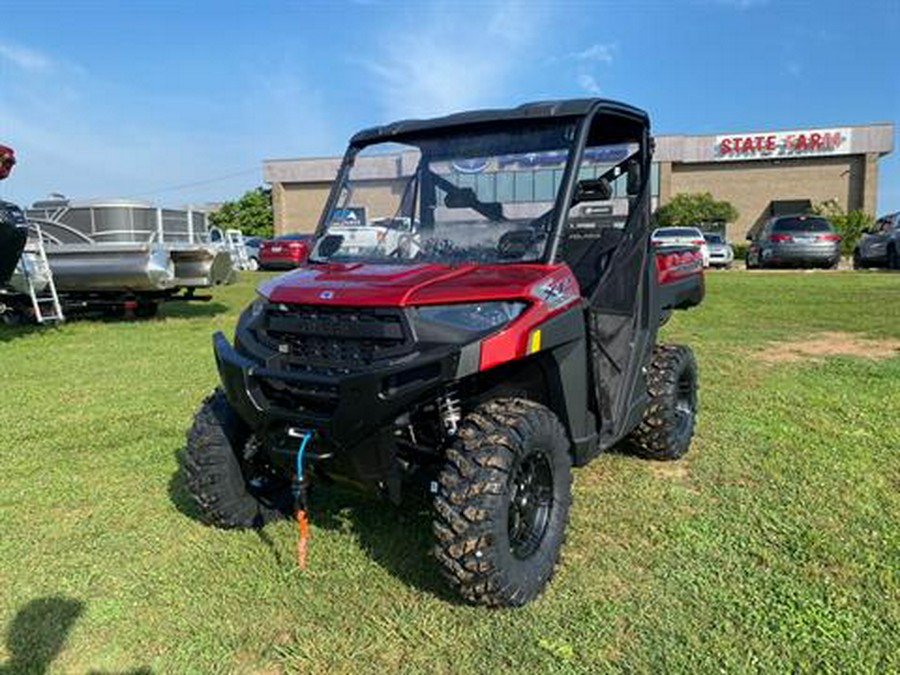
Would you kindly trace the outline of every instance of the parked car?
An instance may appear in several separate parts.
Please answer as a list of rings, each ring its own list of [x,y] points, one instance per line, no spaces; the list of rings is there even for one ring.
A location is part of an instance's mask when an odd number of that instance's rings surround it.
[[[258,270],[260,266],[260,248],[265,239],[262,237],[250,237],[244,239],[244,246],[250,270]]]
[[[747,239],[751,242],[746,257],[747,268],[751,269],[780,266],[836,268],[840,260],[840,236],[826,218],[818,215],[799,214],[771,218],[755,235],[748,235]]]
[[[871,267],[884,267],[895,270],[900,269],[900,212],[881,217],[874,227],[864,232],[853,253],[853,269],[861,269]]]
[[[731,267],[734,259],[734,252],[731,245],[721,234],[715,233],[703,233],[709,253],[709,265],[713,267],[723,267],[727,269]]]
[[[294,233],[275,237],[274,239],[262,242],[259,249],[259,263],[260,269],[268,270],[281,269],[292,269],[304,263],[307,259],[312,246],[314,237],[310,234],[298,234]]]
[[[656,229],[651,236],[651,241],[654,246],[673,245],[693,245],[699,247],[702,257],[704,267],[709,267],[710,263],[710,253],[709,248],[702,232],[697,227],[662,227]]]
[[[329,239],[320,239],[319,247],[338,247],[331,255],[358,255],[364,252],[376,255],[413,255],[418,252],[418,222],[406,217],[378,217],[366,222],[357,218],[354,211],[347,209],[353,218],[342,217],[333,219],[328,228]]]

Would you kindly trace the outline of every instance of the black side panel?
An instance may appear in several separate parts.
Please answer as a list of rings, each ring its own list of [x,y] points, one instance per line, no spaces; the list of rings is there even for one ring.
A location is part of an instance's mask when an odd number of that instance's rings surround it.
[[[26,230],[11,224],[0,222],[0,285],[6,284],[9,280],[17,264],[25,245],[27,234]]]
[[[552,358],[542,360],[542,365],[545,369],[545,379],[548,385],[549,406],[557,415],[569,431],[574,447],[573,458],[576,465],[583,464],[585,455],[592,455],[597,444],[598,430],[592,402],[591,379],[588,373],[589,363],[585,326],[587,312],[585,307],[580,303],[541,325],[542,351],[548,350]]]
[[[641,195],[635,199],[619,246],[612,255],[590,299],[591,315],[591,351],[601,431],[600,448],[610,447],[627,434],[636,416],[634,412],[643,406],[646,394],[642,369],[649,359],[659,324],[654,260],[649,253],[649,214],[648,182],[645,181]]]

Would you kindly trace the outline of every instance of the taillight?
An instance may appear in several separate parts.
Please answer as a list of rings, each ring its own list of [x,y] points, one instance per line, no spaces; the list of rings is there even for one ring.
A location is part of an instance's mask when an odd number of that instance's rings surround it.
[[[792,235],[786,234],[780,234],[776,233],[769,236],[769,241],[774,243],[781,242],[786,242],[793,241]]]
[[[296,241],[292,241],[288,243],[288,245],[289,249],[293,250],[297,250],[303,246],[302,242]]]
[[[700,239],[698,240],[693,240],[692,239],[691,244],[698,246],[702,246],[706,243],[704,239]]]
[[[840,241],[842,237],[838,234],[834,233],[830,233],[828,234],[820,235],[816,238],[821,241]]]

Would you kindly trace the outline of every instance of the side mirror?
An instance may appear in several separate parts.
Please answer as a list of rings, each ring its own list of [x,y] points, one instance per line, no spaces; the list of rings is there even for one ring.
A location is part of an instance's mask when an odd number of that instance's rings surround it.
[[[583,202],[596,201],[607,201],[612,197],[613,191],[610,182],[604,178],[588,179],[579,181],[576,186],[575,194],[573,198],[573,205]]]
[[[340,249],[344,238],[342,235],[331,234],[325,236],[320,243],[318,247],[317,256],[324,258],[329,258]]]
[[[461,188],[448,193],[444,200],[444,205],[449,208],[471,208],[477,201],[477,197],[473,189],[469,188]]]
[[[632,158],[628,163],[626,185],[626,194],[629,196],[637,196],[640,191],[642,183],[642,175],[640,162]]]

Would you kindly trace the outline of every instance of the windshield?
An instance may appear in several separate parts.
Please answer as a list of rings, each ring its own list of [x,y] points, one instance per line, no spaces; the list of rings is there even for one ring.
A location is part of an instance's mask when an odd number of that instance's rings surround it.
[[[719,244],[723,243],[723,239],[721,235],[717,234],[704,233],[703,237],[708,243],[715,244]]]
[[[701,236],[699,230],[692,228],[659,228],[654,232],[653,236],[657,238],[698,238]]]
[[[818,217],[797,216],[778,219],[771,230],[774,232],[791,232],[796,231],[819,232],[831,232],[832,230],[830,223],[826,219]]]
[[[576,126],[570,119],[546,122],[488,127],[480,131],[445,129],[395,143],[376,143],[359,151],[337,187],[338,198],[321,231],[311,259],[315,261],[350,262],[356,261],[398,263],[408,262],[487,263],[539,261],[548,242],[552,216]]]

